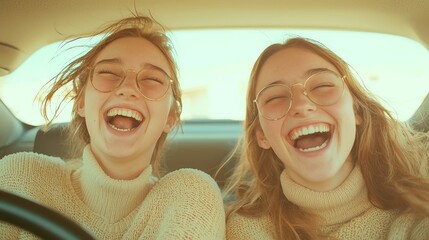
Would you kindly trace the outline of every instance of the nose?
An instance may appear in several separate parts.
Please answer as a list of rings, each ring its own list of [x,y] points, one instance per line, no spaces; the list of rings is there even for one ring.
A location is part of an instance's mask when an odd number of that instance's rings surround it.
[[[139,98],[141,94],[140,93],[137,83],[136,78],[136,73],[135,73],[131,71],[127,71],[124,79],[121,84],[116,90],[116,94],[123,97],[130,98]]]
[[[311,101],[305,93],[303,88],[294,88],[293,92],[292,101],[288,114],[291,116],[299,117],[298,116],[304,117],[311,113],[312,112],[314,112],[317,108],[316,104]]]

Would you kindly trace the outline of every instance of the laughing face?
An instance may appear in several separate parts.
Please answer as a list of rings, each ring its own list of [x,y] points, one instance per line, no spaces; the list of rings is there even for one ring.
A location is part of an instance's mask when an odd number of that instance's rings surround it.
[[[261,129],[256,133],[259,146],[266,149],[271,148],[283,163],[287,174],[296,182],[308,188],[318,191],[329,191],[340,185],[348,175],[354,166],[350,153],[355,140],[356,126],[360,122],[359,117],[355,115],[353,108],[353,101],[350,93],[346,85],[342,95],[336,102],[323,106],[315,103],[303,94],[303,85],[308,78],[321,71],[333,75],[340,75],[336,68],[323,58],[308,50],[301,48],[288,48],[280,51],[271,56],[264,64],[258,76],[256,87],[256,93],[271,84],[283,84],[292,87],[291,94],[292,103],[288,112],[282,117],[276,120],[270,120],[259,114]]]
[[[174,99],[170,86],[164,96],[156,100],[150,100],[144,97],[142,91],[146,95],[153,94],[146,89],[156,89],[162,77],[171,75],[168,61],[157,47],[143,38],[131,37],[126,37],[115,40],[104,48],[98,55],[94,63],[94,69],[92,74],[93,84],[88,81],[85,88],[84,96],[79,103],[79,115],[84,117],[89,132],[91,149],[100,164],[108,174],[123,178],[138,174],[149,165],[157,141],[163,132],[168,132],[173,127],[175,119],[169,116]],[[113,89],[107,85],[124,77],[123,83]],[[108,82],[96,84],[97,78]],[[146,84],[145,79],[151,80]]]

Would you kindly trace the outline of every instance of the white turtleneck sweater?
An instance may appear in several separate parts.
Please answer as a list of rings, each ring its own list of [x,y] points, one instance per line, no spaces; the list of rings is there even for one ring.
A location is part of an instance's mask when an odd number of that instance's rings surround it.
[[[61,159],[33,153],[19,153],[7,156],[0,161],[0,188],[20,195],[56,210],[77,222],[99,239],[224,239],[225,231],[225,216],[220,191],[215,181],[209,176],[201,171],[192,169],[183,169],[169,173],[158,181],[152,175],[152,166],[147,167],[137,178],[130,180],[121,180],[113,179],[106,175],[95,159],[88,145],[84,150],[82,159],[65,162]],[[0,222],[0,239],[31,239],[36,238],[29,233],[10,225]]]
[[[290,201],[306,211],[319,214],[323,218],[322,227],[322,231],[338,239],[345,239],[349,240],[358,239],[414,239],[418,240],[429,239],[429,218],[420,219],[413,215],[409,214],[401,214],[397,211],[387,211],[376,208],[368,201],[367,192],[360,168],[355,167],[344,182],[337,188],[331,191],[325,192],[317,192],[302,186],[295,182],[283,171],[280,177],[283,192],[286,198]],[[276,239],[274,227],[270,218],[266,215],[259,217],[248,217],[237,214],[233,214],[227,221],[227,239],[247,239],[245,240],[258,239],[264,240],[271,239]]]

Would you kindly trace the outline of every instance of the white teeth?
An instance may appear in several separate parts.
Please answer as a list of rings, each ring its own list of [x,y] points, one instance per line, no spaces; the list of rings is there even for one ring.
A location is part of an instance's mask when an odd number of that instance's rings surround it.
[[[113,129],[124,132],[127,132],[133,130],[130,128],[124,129],[118,128],[112,124],[109,124],[109,127],[110,125]]]
[[[316,133],[317,132],[323,133],[324,132],[329,132],[330,130],[330,129],[329,125],[325,124],[314,124],[316,125],[311,125],[294,130],[291,135],[292,140],[295,140],[302,136],[303,136]]]
[[[327,145],[328,140],[327,140],[319,146],[317,146],[310,148],[305,149],[301,148],[299,148],[299,151],[304,152],[310,152],[319,150],[323,148]]]
[[[134,110],[121,108],[114,108],[110,110],[109,110],[107,114],[108,117],[121,116],[129,117],[133,118],[137,121],[141,122],[143,118],[141,114],[138,112]]]

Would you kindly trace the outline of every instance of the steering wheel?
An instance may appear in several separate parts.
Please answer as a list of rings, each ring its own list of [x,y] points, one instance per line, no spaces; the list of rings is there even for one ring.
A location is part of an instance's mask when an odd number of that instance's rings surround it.
[[[26,230],[44,239],[86,239],[91,240],[96,238],[94,237],[75,222],[66,217],[61,214],[41,205],[11,193],[1,190],[0,191],[0,220],[14,225]]]

